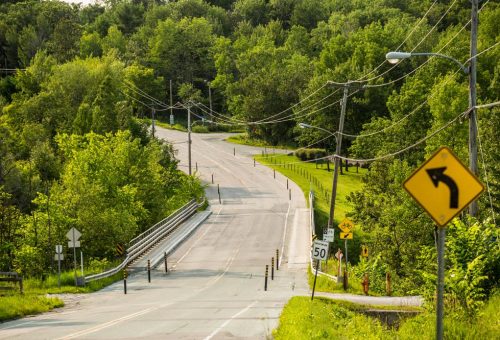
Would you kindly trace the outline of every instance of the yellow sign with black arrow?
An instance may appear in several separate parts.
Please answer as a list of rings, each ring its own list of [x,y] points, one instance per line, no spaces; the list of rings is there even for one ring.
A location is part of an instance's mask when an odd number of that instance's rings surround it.
[[[351,232],[340,232],[340,239],[353,239],[353,233]]]
[[[362,257],[368,257],[368,247],[366,245],[362,245],[362,249],[361,253]]]
[[[406,180],[403,185],[405,189],[422,207],[439,226],[444,226],[449,222],[473,201],[483,192],[484,188],[483,184],[469,170],[448,147],[441,147]]]

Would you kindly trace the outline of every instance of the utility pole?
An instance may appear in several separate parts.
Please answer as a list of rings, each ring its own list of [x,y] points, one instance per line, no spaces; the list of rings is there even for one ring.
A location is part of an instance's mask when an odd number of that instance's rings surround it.
[[[152,111],[152,136],[154,139],[155,135],[155,110],[153,106]]]
[[[477,146],[477,111],[475,107],[477,99],[476,86],[477,61],[476,57],[477,53],[478,16],[478,4],[479,0],[471,0],[472,5],[471,14],[471,31],[470,54],[471,58],[469,72],[469,106],[471,110],[469,114],[469,168],[474,175],[478,175],[477,162],[478,153]],[[469,212],[471,216],[477,216],[478,212],[478,204],[476,199],[469,205]]]
[[[192,144],[191,137],[191,102],[189,102],[187,106],[188,112],[188,155],[188,159],[189,175],[192,175],[191,153],[191,142]]]
[[[342,140],[342,136],[346,111],[346,107],[348,96],[349,88],[354,86],[359,87],[359,82],[348,81],[347,83],[337,83],[329,81],[328,83],[331,85],[343,88],[343,98],[341,104],[341,112],[337,134],[336,145],[336,150],[335,154],[339,156],[341,152]],[[328,221],[328,228],[332,228],[333,224],[335,208],[335,203],[337,192],[338,173],[339,173],[341,159],[335,156],[334,163],[334,169],[333,178],[331,199],[330,210]]]
[[[172,125],[174,124],[174,120],[172,102],[172,81],[170,78],[169,82],[170,98],[170,124]]]
[[[214,121],[213,117],[212,112],[212,103],[211,88],[211,84],[212,83],[208,82],[209,98],[210,114],[210,120]]]

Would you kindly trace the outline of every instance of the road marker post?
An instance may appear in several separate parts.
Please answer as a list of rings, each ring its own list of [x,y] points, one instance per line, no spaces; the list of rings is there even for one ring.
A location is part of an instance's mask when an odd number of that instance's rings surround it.
[[[195,163],[195,170],[197,173],[198,170],[198,166],[196,161]]]
[[[151,283],[151,272],[150,261],[148,258],[147,264],[148,280],[149,283]]]
[[[212,184],[214,184],[214,176],[213,172],[211,176]]]
[[[279,268],[279,249],[276,249],[276,269],[278,272]]]
[[[235,156],[235,148],[233,148],[233,156]]]
[[[268,281],[268,267],[270,266],[266,265],[265,270],[265,281],[264,290],[267,291]]]
[[[125,296],[127,293],[127,279],[128,273],[127,275],[127,270],[125,267],[123,270],[123,275],[124,291]]]
[[[289,189],[289,181],[287,177],[287,189]]]
[[[254,167],[256,167],[256,161],[254,157],[253,164],[254,162]]]
[[[164,252],[164,259],[165,271],[166,275],[168,273],[167,258],[167,254],[168,253]]]
[[[274,168],[273,170],[273,174],[274,180],[276,177],[276,172]]]
[[[291,189],[289,189],[289,200],[291,200]]]
[[[217,187],[219,202],[219,204],[221,204],[221,200],[220,187],[218,183]]]
[[[274,280],[274,257],[272,257],[271,262],[271,280]]]

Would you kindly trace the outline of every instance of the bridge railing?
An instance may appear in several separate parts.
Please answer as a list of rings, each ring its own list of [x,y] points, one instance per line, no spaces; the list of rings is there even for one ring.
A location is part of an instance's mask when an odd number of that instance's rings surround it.
[[[176,211],[166,218],[151,227],[130,241],[127,249],[126,258],[116,267],[104,272],[87,276],[85,278],[85,283],[104,278],[109,277],[119,272],[145,252],[155,245],[155,243],[159,241],[173,231],[179,225],[194,214],[196,211],[203,203],[199,204],[193,199],[181,208]]]

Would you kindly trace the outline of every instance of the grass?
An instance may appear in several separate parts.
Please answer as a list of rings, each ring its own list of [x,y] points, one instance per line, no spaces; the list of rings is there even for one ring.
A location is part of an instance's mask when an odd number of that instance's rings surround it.
[[[57,307],[61,307],[64,305],[63,301],[58,298],[41,296],[36,294],[28,293],[21,295],[19,293],[0,297],[0,321],[18,318],[23,316],[45,312]]]
[[[313,301],[308,297],[292,297],[285,307],[280,317],[279,327],[273,331],[273,335],[276,340],[283,339],[381,339],[393,332],[385,330],[381,323],[376,320],[357,312],[360,307],[353,309],[351,304],[340,302],[325,298],[317,297]]]
[[[55,297],[47,297],[46,294],[81,293],[88,293],[97,291],[123,278],[123,274],[120,272],[110,277],[91,282],[84,287],[75,287],[74,276],[73,270],[61,273],[61,287],[59,288],[56,274],[50,275],[44,280],[36,278],[29,278],[24,280],[24,295],[20,294],[18,289],[4,290],[0,296],[0,321],[12,319],[34,314],[45,312],[64,305],[63,301]]]
[[[307,200],[309,191],[312,187],[315,193],[315,213],[317,233],[321,231],[328,218],[330,206],[331,189],[333,174],[333,164],[330,164],[330,171],[328,171],[326,164],[319,164],[317,168],[316,163],[309,163],[301,162],[297,157],[289,155],[271,155],[265,156],[259,155],[254,158],[259,162],[276,170],[288,177],[298,185],[302,189]],[[367,170],[361,168],[356,173],[356,169],[351,167],[348,172],[344,171],[343,175],[339,175],[335,211],[335,220],[338,224],[352,207],[347,200],[347,196],[352,192],[361,189],[362,183],[361,179]]]
[[[435,312],[424,312],[416,316],[402,321],[398,330],[386,327],[376,319],[362,314],[363,310],[375,308],[371,306],[366,306],[317,297],[312,301],[307,297],[293,297],[286,305],[280,317],[279,327],[272,332],[275,339],[407,339],[435,339]],[[497,307],[500,303],[500,295],[493,296],[476,316],[465,316],[455,311],[445,310],[444,327],[444,339],[498,339],[500,332],[500,318]],[[379,306],[374,309],[388,309]]]
[[[252,139],[248,137],[248,134],[244,133],[237,135],[228,137],[225,141],[230,142],[236,144],[252,146],[261,147],[266,147],[270,149],[273,148],[275,149],[292,150],[296,148],[296,146],[288,145],[281,145],[275,146],[258,139]]]

